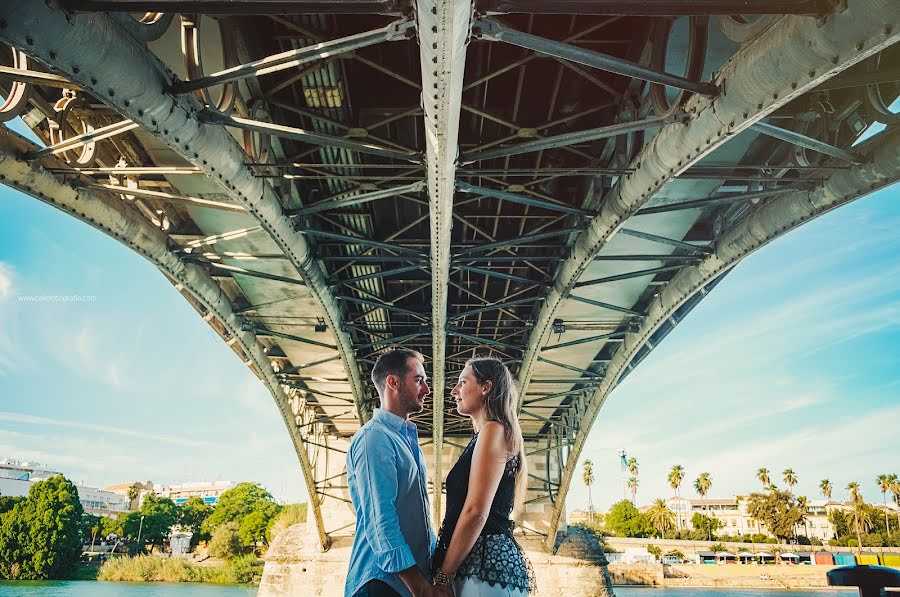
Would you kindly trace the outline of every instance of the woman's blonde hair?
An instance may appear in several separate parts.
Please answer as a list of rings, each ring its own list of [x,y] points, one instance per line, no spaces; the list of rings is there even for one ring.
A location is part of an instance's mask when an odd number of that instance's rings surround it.
[[[519,458],[519,466],[516,474],[515,487],[515,499],[516,511],[520,508],[524,499],[527,482],[527,462],[525,456],[523,436],[517,414],[518,404],[518,392],[513,378],[508,368],[500,359],[493,357],[475,357],[466,362],[479,384],[484,385],[487,381],[491,381],[491,390],[485,395],[484,402],[487,420],[500,422],[504,428],[507,450],[510,455],[517,454]]]

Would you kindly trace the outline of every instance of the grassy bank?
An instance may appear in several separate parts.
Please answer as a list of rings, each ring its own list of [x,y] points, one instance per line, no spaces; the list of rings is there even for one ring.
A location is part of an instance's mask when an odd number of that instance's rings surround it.
[[[223,565],[202,565],[179,558],[162,558],[151,556],[113,558],[101,565],[96,579],[103,581],[162,582],[198,582],[232,584],[239,584],[257,582],[262,574],[262,565],[255,556],[242,556],[229,561]]]

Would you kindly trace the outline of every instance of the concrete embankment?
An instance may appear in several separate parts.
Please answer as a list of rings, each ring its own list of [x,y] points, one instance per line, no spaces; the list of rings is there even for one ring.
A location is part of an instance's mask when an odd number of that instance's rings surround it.
[[[609,564],[609,571],[614,585],[635,585],[669,587],[711,587],[788,589],[827,588],[826,572],[834,567],[828,566],[793,566],[751,565],[675,565],[671,566],[658,564]]]

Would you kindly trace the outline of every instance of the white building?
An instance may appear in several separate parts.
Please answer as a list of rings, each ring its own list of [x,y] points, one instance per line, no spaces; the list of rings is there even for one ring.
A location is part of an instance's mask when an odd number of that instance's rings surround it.
[[[43,465],[33,462],[2,459],[0,463],[0,495],[20,497],[28,495],[31,487],[34,483],[51,478],[62,473],[48,469]],[[117,494],[82,485],[76,485],[80,501],[85,512],[93,515],[115,517],[120,513],[128,511],[128,500]]]
[[[235,487],[236,483],[229,481],[205,481],[201,482],[192,482],[173,485],[154,485],[154,492],[161,497],[166,497],[172,500],[176,505],[180,505],[187,501],[188,497],[200,497],[206,503],[210,505],[216,505],[222,493]]]

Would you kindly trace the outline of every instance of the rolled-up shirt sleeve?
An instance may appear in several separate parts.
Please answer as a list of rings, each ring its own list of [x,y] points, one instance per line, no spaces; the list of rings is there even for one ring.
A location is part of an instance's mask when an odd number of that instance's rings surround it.
[[[387,573],[395,573],[406,569],[417,564],[415,558],[401,531],[397,510],[398,478],[396,454],[382,434],[372,433],[365,433],[360,442],[355,444],[349,455],[354,471],[360,495],[365,497],[359,507],[364,511],[369,523],[360,528],[375,553],[377,565]]]

